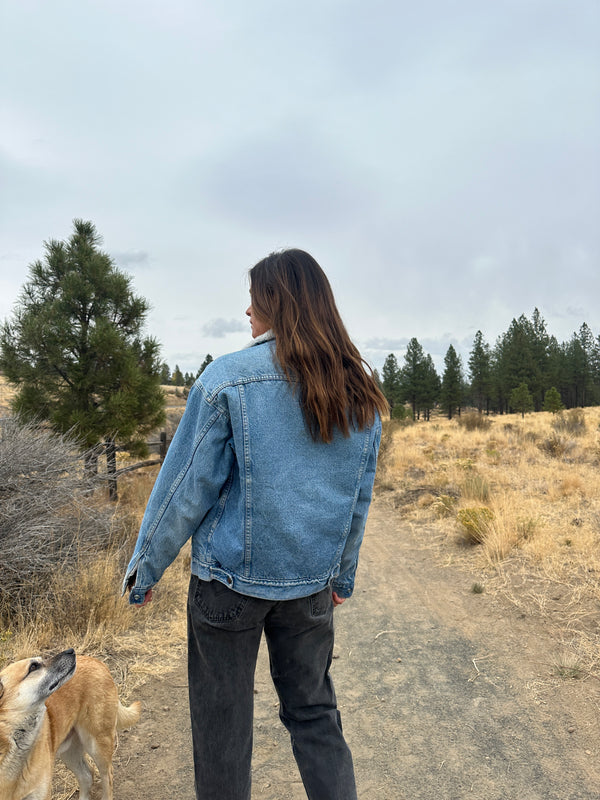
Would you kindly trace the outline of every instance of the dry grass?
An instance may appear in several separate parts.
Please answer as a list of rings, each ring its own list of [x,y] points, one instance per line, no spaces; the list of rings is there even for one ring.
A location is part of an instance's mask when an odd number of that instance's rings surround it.
[[[58,567],[47,590],[12,611],[0,621],[0,668],[7,662],[35,654],[73,647],[77,652],[97,656],[108,662],[123,692],[128,692],[156,671],[160,662],[164,663],[181,652],[184,639],[185,596],[189,574],[189,552],[185,549],[164,576],[151,604],[141,609],[134,609],[119,595],[124,569],[133,549],[139,523],[156,474],[156,469],[136,474],[121,482],[121,524],[110,545],[95,558],[87,557],[76,570],[66,573]]]
[[[517,605],[535,604],[537,610],[559,620],[572,650],[585,651],[585,664],[600,666],[599,613],[600,585],[600,407],[553,415],[545,413],[490,418],[486,426],[440,418],[404,427],[389,427],[378,476],[379,492],[396,506],[407,520],[424,525],[442,541],[446,556],[461,561],[477,570],[486,569]],[[526,577],[538,587],[533,594],[518,591]]]
[[[6,416],[10,416],[10,403],[14,395],[14,390],[10,384],[9,384],[4,376],[0,375],[0,418]]]

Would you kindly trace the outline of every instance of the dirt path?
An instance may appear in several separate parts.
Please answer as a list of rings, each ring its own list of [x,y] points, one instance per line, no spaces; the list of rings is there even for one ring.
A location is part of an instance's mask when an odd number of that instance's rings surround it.
[[[541,620],[527,616],[497,596],[471,593],[473,576],[455,566],[441,566],[396,513],[379,500],[372,507],[354,597],[336,611],[336,647],[333,671],[345,732],[353,752],[360,800],[600,800],[600,687],[597,680],[563,680],[552,675],[557,643]],[[140,725],[122,736],[115,762],[116,799],[194,800],[184,662],[179,665],[161,681],[152,680],[137,694],[145,705]],[[253,800],[306,800],[286,734],[278,719],[276,695],[271,687],[265,650],[262,647],[257,673]]]

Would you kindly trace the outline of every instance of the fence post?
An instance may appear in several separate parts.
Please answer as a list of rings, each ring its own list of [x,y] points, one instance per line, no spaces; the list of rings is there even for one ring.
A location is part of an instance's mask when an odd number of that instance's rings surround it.
[[[166,456],[167,450],[167,435],[165,431],[160,432],[160,448],[159,453],[161,465]]]

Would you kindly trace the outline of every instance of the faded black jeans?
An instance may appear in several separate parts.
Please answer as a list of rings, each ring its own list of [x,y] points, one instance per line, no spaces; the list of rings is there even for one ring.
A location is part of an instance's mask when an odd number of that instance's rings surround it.
[[[290,734],[294,753],[309,800],[357,800],[351,753],[344,739],[333,686],[329,673],[333,647],[333,606],[330,589],[297,600],[275,601],[254,598],[236,593],[217,581],[205,582],[192,575],[188,598],[188,664],[190,707],[197,800],[251,800],[251,761],[253,733],[254,674],[261,636],[264,629],[269,652],[271,673],[280,701],[280,718]]]

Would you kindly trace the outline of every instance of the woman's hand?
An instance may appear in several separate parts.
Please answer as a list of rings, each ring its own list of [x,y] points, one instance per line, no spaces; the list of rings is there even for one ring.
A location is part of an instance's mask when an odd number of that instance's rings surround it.
[[[138,608],[140,608],[146,605],[151,602],[153,595],[153,591],[154,590],[150,589],[146,592],[143,603],[136,606]]]
[[[336,606],[340,605],[344,602],[346,598],[339,597],[339,596],[334,590],[332,593],[332,597],[334,606]]]

